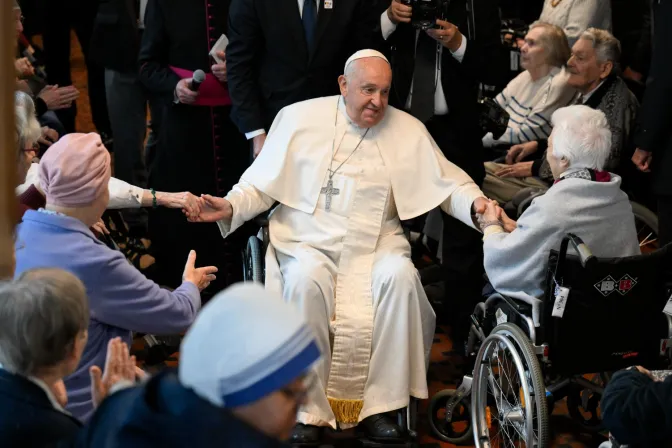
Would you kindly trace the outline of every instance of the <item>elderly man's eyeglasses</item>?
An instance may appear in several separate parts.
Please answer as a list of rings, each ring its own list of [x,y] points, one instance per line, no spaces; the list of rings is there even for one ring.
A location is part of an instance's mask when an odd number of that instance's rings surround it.
[[[25,152],[34,152],[39,151],[40,147],[39,148],[39,143],[36,142],[35,144],[34,142],[30,148],[24,148],[20,151]]]

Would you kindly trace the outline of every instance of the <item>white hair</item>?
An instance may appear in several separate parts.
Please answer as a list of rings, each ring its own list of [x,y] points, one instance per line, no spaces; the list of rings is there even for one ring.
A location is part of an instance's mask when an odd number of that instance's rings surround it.
[[[583,105],[575,105],[556,110],[552,116],[553,129],[552,136],[552,154],[557,158],[563,158],[568,161],[571,168],[586,168],[598,170],[603,170],[611,151],[612,136],[606,116],[602,112]]]
[[[34,144],[41,136],[41,128],[36,116],[34,103],[31,97],[27,94],[21,91],[15,91],[15,134],[17,149],[20,153],[29,143]]]

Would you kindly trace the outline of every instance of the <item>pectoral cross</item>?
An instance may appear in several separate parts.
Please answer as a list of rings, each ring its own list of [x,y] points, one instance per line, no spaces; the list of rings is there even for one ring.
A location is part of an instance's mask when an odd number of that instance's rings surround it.
[[[326,194],[326,199],[325,210],[330,212],[332,196],[339,195],[341,189],[333,188],[333,180],[329,179],[327,183],[326,187],[321,188],[320,194]]]

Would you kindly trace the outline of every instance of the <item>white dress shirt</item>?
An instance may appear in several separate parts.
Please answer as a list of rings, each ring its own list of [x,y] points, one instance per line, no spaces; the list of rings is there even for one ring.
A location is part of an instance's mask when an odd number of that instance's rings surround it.
[[[581,96],[581,102],[582,104],[586,104],[586,103],[593,94],[601,87],[604,82],[604,80],[603,80],[592,90],[586,94]]]
[[[448,108],[441,80],[441,65],[444,46],[437,42],[438,52],[436,67],[436,87],[434,101],[434,115],[444,115],[448,113]],[[396,30],[397,25],[392,22],[386,12],[381,13],[381,29],[384,39],[387,40],[392,33]],[[461,63],[466,52],[467,40],[464,35],[460,46],[456,51],[451,53],[456,60]],[[410,111],[413,89],[413,80],[411,86],[405,108]],[[416,46],[420,31],[422,30],[417,30],[416,35]]]
[[[265,130],[263,129],[259,129],[254,131],[245,133],[246,138],[249,140],[259,135],[265,134]],[[304,4],[306,0],[296,0],[298,1],[298,5],[301,18],[302,18],[303,14],[303,12]],[[311,0],[316,3],[316,8],[319,9],[319,5],[318,0]]]

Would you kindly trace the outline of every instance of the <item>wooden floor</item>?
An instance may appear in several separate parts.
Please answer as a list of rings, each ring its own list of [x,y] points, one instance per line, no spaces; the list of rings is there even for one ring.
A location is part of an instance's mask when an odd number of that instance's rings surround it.
[[[449,329],[445,327],[439,327],[437,332],[432,350],[429,374],[431,395],[445,388],[455,388],[460,379],[458,373],[458,358],[452,355],[452,343],[448,334]],[[73,41],[71,59],[72,72],[74,85],[80,90],[81,94],[77,102],[78,113],[77,120],[77,131],[82,132],[94,132],[88,100],[86,69],[80,47],[73,35]],[[577,427],[566,415],[566,408],[561,404],[556,407],[552,421],[552,426],[555,431],[553,447],[558,448],[581,447],[597,447],[603,438],[594,438],[586,434],[581,434]],[[421,403],[419,421],[419,428],[421,448],[439,447],[446,448],[455,446],[444,443],[440,443],[430,435],[426,414],[427,402]],[[176,366],[180,354],[175,354],[165,365]]]

